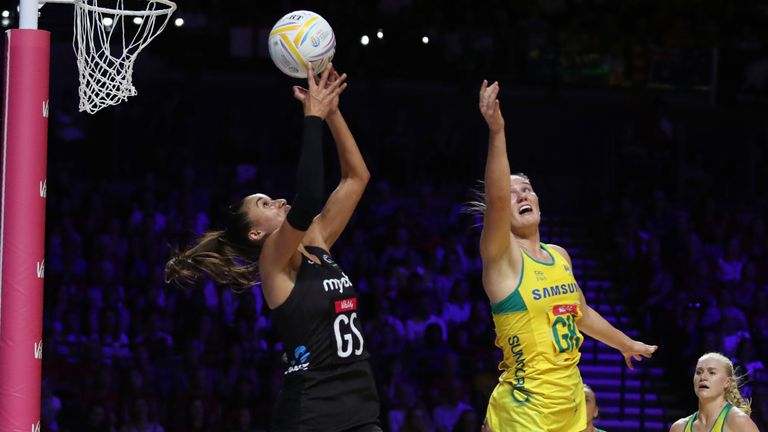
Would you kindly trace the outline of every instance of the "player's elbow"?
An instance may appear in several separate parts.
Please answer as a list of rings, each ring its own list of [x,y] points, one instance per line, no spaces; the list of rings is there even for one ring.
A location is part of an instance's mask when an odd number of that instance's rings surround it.
[[[371,176],[371,174],[369,170],[365,166],[361,168],[357,174],[357,177],[358,181],[362,183],[363,187],[364,187],[369,183]]]

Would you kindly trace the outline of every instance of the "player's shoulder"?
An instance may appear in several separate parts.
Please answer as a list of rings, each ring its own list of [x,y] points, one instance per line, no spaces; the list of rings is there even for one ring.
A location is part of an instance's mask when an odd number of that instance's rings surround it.
[[[735,431],[754,432],[758,432],[758,428],[750,416],[741,409],[737,407],[733,407],[728,413],[726,420],[727,430]]]
[[[688,417],[681,418],[674,423],[672,425],[669,432],[680,432],[684,431],[685,426],[688,421],[690,417],[691,416],[686,416]]]
[[[571,258],[566,249],[561,246],[554,244],[547,244],[547,248],[548,247],[556,252],[564,258],[570,263],[571,263]]]

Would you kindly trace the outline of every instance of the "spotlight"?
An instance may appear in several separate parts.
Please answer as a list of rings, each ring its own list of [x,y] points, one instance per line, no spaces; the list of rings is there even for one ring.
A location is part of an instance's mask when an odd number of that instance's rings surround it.
[[[370,40],[370,39],[367,35],[363,35],[360,40],[360,42],[363,46],[367,46],[369,44]]]
[[[8,18],[2,18],[2,21],[1,19],[0,24],[4,27],[8,27],[10,24],[10,19]]]
[[[382,29],[378,29],[377,34],[376,32],[376,37],[379,39],[383,39],[384,35],[384,34]]]
[[[6,10],[3,10],[1,14],[2,17],[5,18],[9,18],[10,16],[10,11]]]
[[[425,45],[429,43],[429,37],[427,36],[423,36],[421,40],[424,45],[425,43]]]
[[[109,17],[104,17],[102,20],[102,25],[106,27],[110,27],[112,26],[114,22],[113,18]]]
[[[182,18],[177,18],[174,20],[174,24],[176,27],[180,27],[184,25],[184,19]]]
[[[137,16],[133,18],[133,23],[137,25],[141,25],[143,21],[143,19],[142,18]]]

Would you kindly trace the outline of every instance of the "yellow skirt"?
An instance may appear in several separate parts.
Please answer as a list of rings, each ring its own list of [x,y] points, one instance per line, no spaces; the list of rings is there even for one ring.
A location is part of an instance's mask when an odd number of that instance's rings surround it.
[[[586,427],[586,407],[583,386],[580,379],[578,385],[574,385],[572,393],[566,399],[558,400],[552,400],[545,394],[521,394],[511,383],[502,381],[496,386],[489,400],[486,417],[486,426],[493,432],[582,432]]]

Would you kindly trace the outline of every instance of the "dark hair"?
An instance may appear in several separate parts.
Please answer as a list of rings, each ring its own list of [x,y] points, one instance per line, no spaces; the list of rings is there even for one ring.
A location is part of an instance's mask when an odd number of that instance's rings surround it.
[[[464,207],[464,212],[476,216],[484,216],[487,207],[485,190],[485,181],[479,180],[476,185],[470,191],[474,199],[466,203]],[[530,183],[530,178],[522,172],[517,172],[510,175],[522,178]],[[482,221],[475,225],[478,226],[482,225]]]
[[[208,231],[195,241],[194,245],[184,250],[175,252],[165,267],[165,282],[173,281],[180,285],[191,284],[206,272],[218,283],[228,285],[237,291],[246,289],[258,282],[258,259],[262,246],[249,240],[250,223],[244,210],[244,198],[235,206],[230,206],[225,230]]]

